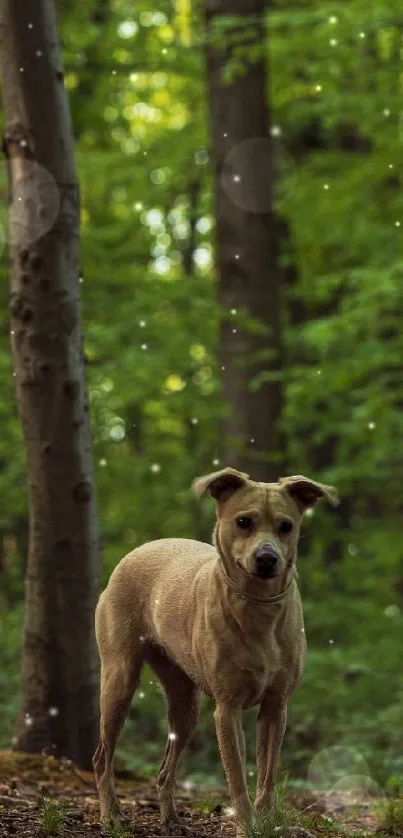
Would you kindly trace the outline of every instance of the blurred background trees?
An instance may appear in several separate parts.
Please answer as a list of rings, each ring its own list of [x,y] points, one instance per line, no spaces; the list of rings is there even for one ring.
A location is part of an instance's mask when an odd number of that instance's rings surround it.
[[[265,0],[234,0],[229,17],[227,0],[204,4],[207,97],[209,104],[211,143],[211,169],[213,176],[217,286],[220,320],[218,355],[221,366],[222,399],[228,410],[222,426],[223,436],[220,447],[223,460],[248,473],[252,470],[256,480],[267,481],[276,480],[283,468],[284,460],[280,424],[283,401],[282,370],[281,274],[278,243],[279,233],[274,204],[275,159],[269,113],[269,93],[267,79]]]
[[[337,742],[358,748],[370,763],[373,777],[382,784],[399,784],[403,767],[400,740],[403,718],[402,638],[403,552],[401,535],[403,398],[401,133],[401,9],[396,0],[387,5],[352,0],[336,8],[315,0],[291,6],[276,0],[268,13],[269,37],[251,46],[249,34],[228,17],[214,32],[216,49],[233,44],[224,82],[234,89],[250,59],[267,61],[266,95],[276,174],[274,195],[282,343],[280,369],[263,353],[261,371],[250,380],[251,394],[275,382],[281,386],[280,448],[264,460],[296,473],[305,473],[337,485],[344,502],[332,513],[321,507],[306,522],[298,560],[310,653],[304,682],[292,700],[283,763],[301,783],[314,750]],[[193,478],[224,463],[221,429],[229,417],[223,398],[220,341],[224,320],[229,340],[251,325],[246,300],[236,285],[224,313],[217,303],[219,280],[211,254],[218,232],[213,194],[217,152],[208,111],[203,10],[187,0],[159,3],[107,0],[78,3],[71,0],[58,4],[58,21],[74,126],[77,165],[82,192],[82,296],[91,415],[104,556],[103,583],[122,554],[148,539],[174,535],[210,539],[213,514],[208,502],[200,510],[187,491]],[[8,251],[3,246],[0,318],[1,434],[0,443],[0,574],[2,635],[0,688],[2,745],[10,743],[18,699],[19,645],[27,538],[25,455],[15,407],[7,308]],[[122,738],[120,754],[125,764],[153,772],[162,748],[162,700],[148,673]],[[220,768],[207,704],[183,771],[215,774]],[[251,247],[246,227],[239,241],[240,255]],[[1,187],[6,199],[6,172]]]

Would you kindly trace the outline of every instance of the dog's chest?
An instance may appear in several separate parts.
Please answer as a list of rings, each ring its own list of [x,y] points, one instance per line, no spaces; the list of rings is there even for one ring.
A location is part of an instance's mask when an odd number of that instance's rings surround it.
[[[212,584],[200,574],[198,583],[193,584],[192,579],[183,579],[174,600],[168,587],[158,586],[149,616],[150,632],[166,653],[198,686],[202,691],[216,700],[234,701],[245,708],[258,703],[268,689],[287,695],[292,691],[301,655],[301,631],[303,627],[302,610],[297,601],[288,613],[283,609],[257,610],[250,604],[246,604],[230,594],[230,600],[220,584]]]
[[[251,636],[241,631],[238,623],[227,618],[226,624],[221,625],[219,620],[209,624],[210,644],[198,643],[199,633],[194,637],[193,653],[200,682],[204,684],[201,688],[217,700],[235,700],[244,708],[250,707],[260,702],[265,692],[270,688],[283,694],[287,693],[294,666],[288,653],[274,631],[264,632],[258,637],[255,633]]]
[[[219,672],[216,679],[220,684],[220,691],[225,690],[229,684],[234,697],[237,696],[245,709],[259,702],[267,689],[273,686],[274,681],[280,682],[282,668],[282,654],[275,637],[271,637],[268,643],[251,646],[245,639],[238,642],[236,646],[230,645],[218,661]]]

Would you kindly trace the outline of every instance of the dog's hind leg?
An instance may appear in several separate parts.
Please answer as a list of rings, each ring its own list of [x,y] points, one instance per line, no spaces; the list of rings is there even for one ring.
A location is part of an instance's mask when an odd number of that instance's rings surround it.
[[[115,791],[113,773],[113,757],[118,737],[129,709],[134,691],[138,685],[140,677],[141,661],[134,666],[132,660],[126,660],[120,655],[102,664],[100,706],[101,710],[99,743],[93,758],[95,777],[99,795],[102,822],[107,822],[110,818],[121,814]]]
[[[139,683],[143,659],[143,652],[140,641],[136,650],[132,645],[123,649],[121,644],[112,642],[113,638],[102,623],[98,613],[97,640],[101,658],[100,721],[100,739],[93,758],[94,771],[99,797],[102,822],[107,822],[113,817],[119,817],[121,814],[115,791],[113,772],[113,758],[118,737],[124,723],[135,690]]]
[[[168,726],[168,737],[164,757],[158,775],[158,783],[161,817],[162,822],[168,833],[171,829],[177,833],[178,829],[174,822],[178,820],[174,802],[174,785],[177,766],[182,752],[193,733],[197,723],[199,711],[200,695],[199,690],[190,678],[175,664],[161,652],[154,651],[147,660],[163,685],[167,704]]]

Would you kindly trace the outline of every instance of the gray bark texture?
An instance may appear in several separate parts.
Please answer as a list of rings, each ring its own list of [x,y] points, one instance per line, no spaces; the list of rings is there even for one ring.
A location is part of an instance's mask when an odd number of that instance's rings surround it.
[[[94,612],[98,590],[100,552],[89,418],[85,383],[83,342],[79,288],[79,192],[74,163],[72,133],[67,96],[64,87],[53,0],[2,0],[0,7],[0,65],[5,127],[3,148],[8,168],[10,212],[11,296],[10,303],[11,338],[18,409],[26,444],[30,526],[22,657],[22,705],[16,728],[15,749],[30,752],[48,751],[69,758],[82,768],[90,768],[98,731],[98,661],[94,633]]]
[[[255,480],[276,480],[281,473],[282,443],[278,423],[282,410],[280,285],[277,221],[273,208],[273,145],[270,133],[266,68],[264,44],[266,36],[264,18],[266,0],[205,0],[206,61],[211,133],[211,149],[215,196],[216,234],[216,260],[218,275],[218,299],[222,312],[219,352],[224,400],[229,410],[223,426],[222,462],[250,473]],[[241,57],[241,73],[228,80],[225,75],[242,44],[250,51]],[[261,325],[259,331],[246,328],[242,323],[242,313]],[[250,385],[253,380],[261,385],[254,389]],[[229,14],[232,19],[228,26],[224,20]]]

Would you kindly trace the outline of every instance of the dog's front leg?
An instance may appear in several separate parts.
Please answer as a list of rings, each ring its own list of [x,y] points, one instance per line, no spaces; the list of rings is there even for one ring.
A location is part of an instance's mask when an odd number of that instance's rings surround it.
[[[218,741],[223,765],[229,788],[231,798],[235,811],[235,815],[239,823],[237,837],[242,835],[242,824],[251,820],[253,812],[253,808],[248,794],[245,773],[243,755],[241,751],[241,745],[239,732],[242,726],[242,709],[218,702],[214,715]]]
[[[268,693],[264,699],[260,707],[257,724],[256,756],[257,762],[257,784],[255,802],[255,808],[257,812],[269,807],[275,782],[277,763],[286,727],[287,715],[287,706],[285,702]]]

